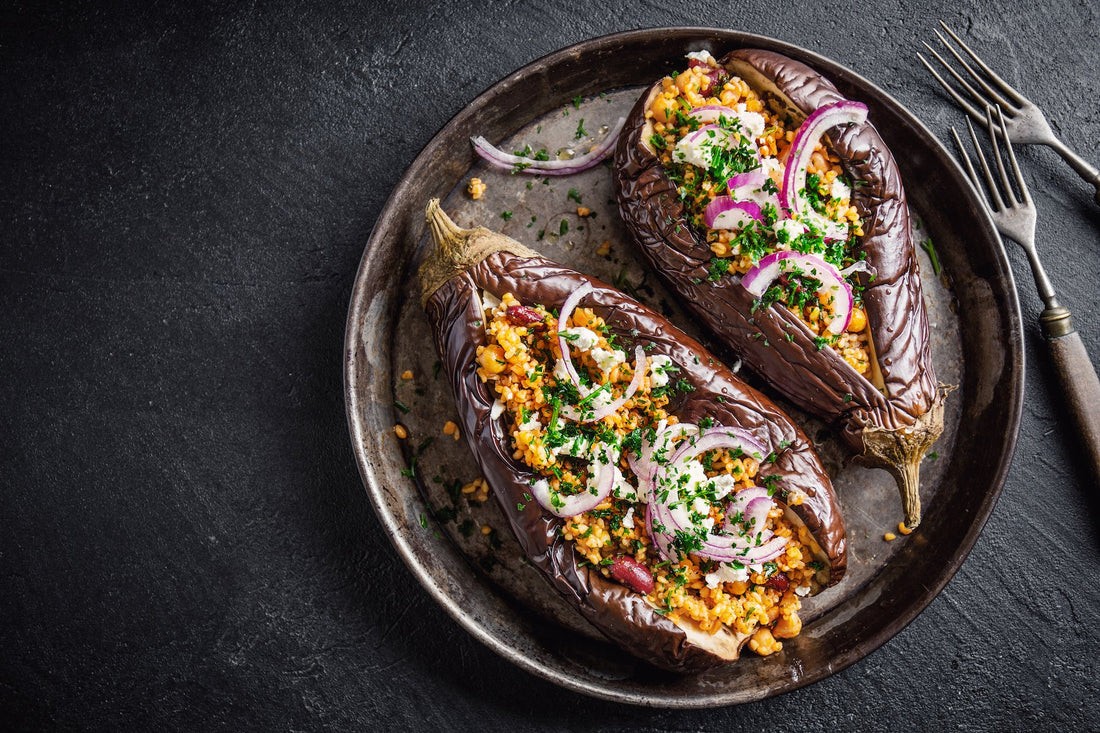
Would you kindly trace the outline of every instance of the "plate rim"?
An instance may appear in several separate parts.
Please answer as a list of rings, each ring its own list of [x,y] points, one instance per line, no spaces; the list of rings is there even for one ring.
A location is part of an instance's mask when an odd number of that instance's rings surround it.
[[[1015,280],[1003,246],[994,251],[995,274],[1006,278],[1008,307],[1005,347],[1007,371],[1014,372],[1008,428],[998,468],[967,532],[963,536],[945,572],[893,620],[867,639],[819,668],[797,678],[787,686],[750,699],[731,699],[730,693],[710,693],[692,697],[639,694],[613,687],[608,679],[580,681],[520,652],[491,633],[484,624],[464,611],[426,569],[403,532],[403,526],[385,509],[381,494],[387,490],[375,477],[364,441],[364,406],[356,391],[357,359],[363,316],[368,312],[371,294],[364,275],[378,256],[388,233],[398,226],[404,214],[399,206],[412,182],[410,172],[419,169],[434,157],[444,138],[489,100],[520,79],[527,78],[541,68],[596,52],[615,43],[646,40],[658,34],[709,41],[719,37],[720,42],[743,47],[758,45],[788,54],[817,68],[823,67],[871,90],[881,101],[909,125],[958,179],[966,180],[962,169],[934,134],[896,99],[869,80],[840,63],[809,49],[772,37],[730,29],[699,26],[657,26],[600,35],[550,52],[508,73],[486,87],[453,116],[431,137],[403,174],[383,206],[369,236],[355,276],[345,328],[343,377],[346,415],[353,452],[366,493],[391,543],[416,579],[459,625],[494,652],[532,674],[575,692],[615,702],[662,708],[708,708],[748,702],[791,691],[839,672],[885,644],[917,618],[950,581],[967,558],[994,509],[1008,475],[1017,445],[1022,416],[1025,376],[1023,323]],[[966,188],[975,217],[994,239],[998,238],[993,222],[972,189]],[[391,382],[387,359],[385,381]]]

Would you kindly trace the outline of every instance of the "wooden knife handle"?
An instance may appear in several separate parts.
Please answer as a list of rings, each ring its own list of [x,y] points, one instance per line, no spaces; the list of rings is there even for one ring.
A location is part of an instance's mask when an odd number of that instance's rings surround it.
[[[1093,474],[1093,479],[1100,486],[1100,380],[1077,331],[1049,338],[1048,343],[1066,401],[1070,408],[1078,427],[1081,445],[1086,451]]]

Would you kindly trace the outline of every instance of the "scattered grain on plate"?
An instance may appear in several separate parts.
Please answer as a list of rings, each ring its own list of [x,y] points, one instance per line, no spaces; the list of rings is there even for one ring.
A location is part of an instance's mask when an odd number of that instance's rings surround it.
[[[460,432],[457,424],[449,420],[443,425],[443,432],[444,434],[453,436],[456,441],[460,439]]]
[[[493,530],[492,529],[489,525],[483,525],[481,528],[481,532],[483,535],[487,535],[491,534]]]
[[[578,206],[576,211],[579,217],[585,217],[589,216],[592,212],[588,207]]]
[[[905,526],[904,522],[899,522],[898,527],[898,532],[903,535],[909,535],[913,530]]]
[[[596,250],[596,254],[603,257],[606,257],[610,254],[611,244],[610,240],[604,240]]]
[[[412,370],[406,369],[401,375],[401,379],[406,381],[411,380],[415,377]]]
[[[892,541],[896,539],[896,535],[894,533],[890,532],[886,532],[884,535],[884,540],[887,541]]]
[[[470,180],[467,187],[467,191],[472,200],[481,200],[488,186],[479,178],[474,177]]]
[[[395,424],[393,429],[398,438],[403,440],[407,438],[408,436],[406,428],[400,424]]]

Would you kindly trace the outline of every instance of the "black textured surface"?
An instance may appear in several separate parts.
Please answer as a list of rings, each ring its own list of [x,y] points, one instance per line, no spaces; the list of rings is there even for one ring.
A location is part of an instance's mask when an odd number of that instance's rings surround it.
[[[1058,0],[1048,8],[996,9],[974,1],[800,7],[800,3],[631,2],[615,11],[589,3],[464,4],[389,7],[350,4],[70,5],[64,11],[17,5],[0,23],[0,181],[0,375],[0,714],[19,728],[314,729],[324,727],[702,729],[912,726],[970,729],[1091,728],[1099,717],[1100,548],[1096,491],[1078,464],[1035,319],[1040,306],[1022,256],[1013,250],[1028,338],[1027,402],[1014,470],[985,532],[958,576],[912,625],[867,659],[810,688],[754,705],[695,713],[640,710],[587,700],[521,673],[472,641],[412,581],[371,514],[348,447],[341,390],[342,336],[349,289],[370,227],[403,170],[436,129],[497,78],[544,53],[594,35],[648,24],[733,26],[797,43],[852,67],[895,96],[940,135],[962,120],[914,61],[919,42],[943,16],[1048,113],[1057,132],[1096,164],[1099,10],[1092,3]],[[1040,249],[1094,359],[1100,361],[1100,211],[1087,188],[1052,152],[1040,148],[1020,154],[1040,208]]]

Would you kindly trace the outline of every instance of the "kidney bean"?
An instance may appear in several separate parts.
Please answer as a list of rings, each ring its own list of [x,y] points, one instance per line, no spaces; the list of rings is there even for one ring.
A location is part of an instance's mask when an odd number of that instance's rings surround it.
[[[543,324],[544,316],[534,309],[523,305],[515,305],[507,307],[506,316],[513,325],[520,326],[535,326]]]
[[[788,589],[789,585],[789,581],[786,575],[782,572],[777,572],[766,580],[765,585],[782,593]]]
[[[705,72],[705,77],[700,87],[700,94],[704,96],[708,96],[712,94],[714,89],[724,83],[726,75],[721,69],[711,69]]]
[[[649,594],[654,589],[654,581],[652,575],[648,569],[633,558],[625,555],[619,555],[614,558],[610,568],[610,573],[612,578],[634,591],[643,594]]]

